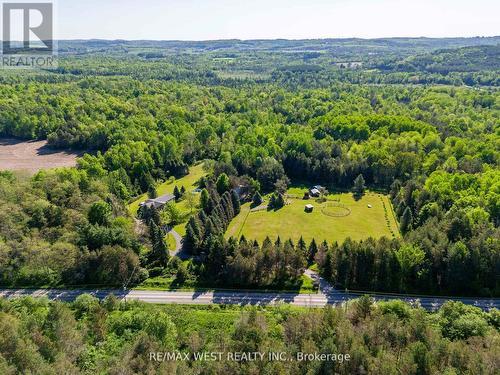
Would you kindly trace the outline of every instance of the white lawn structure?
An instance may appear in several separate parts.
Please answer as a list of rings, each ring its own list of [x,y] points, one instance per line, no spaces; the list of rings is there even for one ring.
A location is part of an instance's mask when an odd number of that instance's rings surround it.
[[[314,207],[312,204],[309,204],[305,205],[305,211],[308,212],[308,213],[313,211]]]

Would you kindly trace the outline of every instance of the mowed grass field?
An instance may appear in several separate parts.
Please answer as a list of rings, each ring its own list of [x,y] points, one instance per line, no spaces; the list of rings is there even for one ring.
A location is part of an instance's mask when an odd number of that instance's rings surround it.
[[[242,211],[231,223],[226,233],[226,238],[233,236],[239,238],[242,234],[248,239],[257,239],[260,243],[267,236],[274,240],[278,235],[283,240],[290,238],[296,242],[302,234],[304,240],[309,241],[313,238],[318,242],[325,240],[329,242],[337,241],[341,242],[349,237],[355,240],[361,240],[370,237],[379,238],[383,236],[390,238],[399,236],[399,230],[388,197],[382,194],[372,192],[368,192],[360,199],[356,201],[350,193],[329,194],[327,203],[318,203],[315,199],[303,200],[299,198],[288,199],[289,204],[278,210],[268,210],[251,211],[249,202],[242,206]],[[322,212],[322,207],[335,201],[339,202],[351,211],[349,215],[341,217],[334,217],[326,215]],[[313,212],[307,214],[304,210],[305,204],[312,204],[314,208]],[[303,192],[293,188],[289,193],[302,196]]]

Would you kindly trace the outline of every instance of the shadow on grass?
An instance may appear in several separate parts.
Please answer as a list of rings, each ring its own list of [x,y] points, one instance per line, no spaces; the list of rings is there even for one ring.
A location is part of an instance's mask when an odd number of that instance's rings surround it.
[[[358,201],[362,199],[365,194],[366,193],[354,193],[352,194],[355,201]]]
[[[308,277],[304,275],[297,280],[293,282],[277,283],[263,286],[253,285],[223,284],[215,284],[204,281],[197,281],[192,279],[183,281],[172,277],[160,277],[148,279],[134,287],[139,289],[152,290],[174,291],[179,290],[192,291],[196,293],[215,292],[247,292],[268,293],[272,292],[301,293],[314,293],[317,291],[312,284],[308,285]]]

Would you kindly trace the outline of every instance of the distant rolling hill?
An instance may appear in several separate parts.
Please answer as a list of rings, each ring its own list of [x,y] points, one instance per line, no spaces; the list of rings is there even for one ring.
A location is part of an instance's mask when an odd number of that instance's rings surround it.
[[[447,74],[451,72],[466,72],[489,71],[495,71],[500,70],[500,44],[495,45],[491,45],[467,47],[452,49],[443,49],[423,54],[412,56],[396,62],[391,66],[394,70],[403,71],[423,71],[431,73]]]

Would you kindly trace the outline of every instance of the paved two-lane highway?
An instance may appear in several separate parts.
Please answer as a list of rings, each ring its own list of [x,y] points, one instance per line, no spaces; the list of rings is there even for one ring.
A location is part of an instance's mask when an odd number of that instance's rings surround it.
[[[100,299],[112,294],[121,299],[132,300],[138,300],[149,303],[196,304],[226,304],[249,305],[266,305],[273,306],[285,303],[305,307],[322,307],[326,305],[338,305],[362,295],[358,293],[349,293],[333,290],[326,293],[322,292],[315,294],[305,294],[270,292],[216,291],[191,292],[187,291],[160,291],[126,290],[127,291],[105,289],[95,290],[69,290],[47,289],[0,289],[0,297],[9,298],[17,298],[26,296],[39,297],[46,297],[53,300],[72,301],[81,294],[88,293]],[[374,294],[373,297],[377,300],[383,300],[400,299],[413,304],[419,303],[428,310],[436,310],[450,298],[428,297]],[[467,304],[472,305],[485,309],[500,307],[500,299],[452,298]]]

